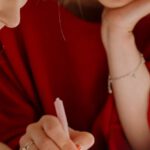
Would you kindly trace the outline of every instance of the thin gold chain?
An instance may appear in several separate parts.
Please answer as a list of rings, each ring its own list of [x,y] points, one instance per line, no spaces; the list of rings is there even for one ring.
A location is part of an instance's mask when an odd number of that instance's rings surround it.
[[[77,0],[77,2],[79,9],[80,14],[82,18],[86,18],[85,17],[82,6],[81,0]]]
[[[64,32],[62,26],[62,20],[60,6],[60,2],[59,1],[57,2],[58,8],[58,18],[60,30],[63,40],[66,41],[66,36],[65,38]]]
[[[58,3],[58,17],[60,30],[63,40],[66,41],[66,38],[63,30],[62,23],[62,17],[60,7],[60,5],[64,3],[63,0],[58,0],[57,5]],[[84,18],[85,18],[85,17],[82,6],[81,1],[82,0],[77,0],[77,3],[81,17]]]

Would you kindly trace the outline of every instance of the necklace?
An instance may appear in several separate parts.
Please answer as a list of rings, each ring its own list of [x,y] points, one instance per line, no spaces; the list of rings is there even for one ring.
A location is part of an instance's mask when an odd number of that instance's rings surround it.
[[[65,42],[66,40],[66,38],[63,30],[62,23],[62,17],[60,7],[61,3],[62,5],[66,5],[63,3],[66,1],[62,0],[58,0],[57,4],[58,6],[58,16],[59,26],[62,37]],[[82,0],[77,0],[77,4],[79,11],[79,15],[82,16],[80,17],[84,19],[85,18],[82,6],[81,1]]]
[[[59,26],[62,37],[65,42],[66,40],[66,38],[63,30],[62,21],[62,16],[60,7],[62,7],[59,5],[62,5],[71,12],[77,16],[84,20],[95,22],[99,22],[101,18],[101,14],[103,9],[102,5],[101,5],[98,3],[93,3],[93,5],[92,6],[88,6],[91,4],[86,5],[83,7],[82,3],[81,5],[81,0],[76,0],[76,3],[68,3],[68,1],[62,0],[57,0],[58,10],[58,16]],[[84,8],[84,12],[83,10]]]
[[[78,4],[79,11],[81,18],[83,18],[84,20],[85,17],[82,6],[81,0],[77,0],[77,4]]]
[[[59,26],[62,37],[65,42],[66,40],[66,36],[65,38],[64,32],[62,26],[62,19],[61,14],[60,5],[61,5],[59,1],[57,2],[58,8],[58,16]]]

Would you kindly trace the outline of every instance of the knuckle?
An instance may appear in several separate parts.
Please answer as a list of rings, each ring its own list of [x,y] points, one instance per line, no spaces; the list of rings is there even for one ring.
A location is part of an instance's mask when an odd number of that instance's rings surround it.
[[[33,131],[35,129],[36,125],[36,123],[31,123],[33,124],[29,124],[26,129],[27,134],[29,131],[29,133]]]
[[[57,117],[49,115],[45,115],[47,116],[43,116],[40,121],[42,125],[44,128],[44,129],[49,130],[54,130],[60,128],[60,123]]]
[[[25,140],[25,135],[21,137],[19,141],[19,144],[22,145],[23,145],[23,144]]]
[[[57,122],[58,121],[57,117],[50,115],[45,115],[41,117],[40,122],[44,122],[42,123],[48,122],[46,121]]]
[[[45,115],[40,118],[40,122],[45,122],[49,116],[47,115]]]
[[[51,133],[56,135],[59,136],[61,134],[63,134],[63,138],[65,134],[66,136],[66,133],[64,133],[64,130],[62,126],[59,121],[60,120],[56,120],[52,122],[50,123],[52,124],[46,124],[48,125],[44,127],[51,132]]]

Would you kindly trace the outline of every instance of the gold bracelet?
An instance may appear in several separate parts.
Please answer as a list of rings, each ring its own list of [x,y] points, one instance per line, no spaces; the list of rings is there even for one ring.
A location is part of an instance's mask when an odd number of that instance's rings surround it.
[[[136,77],[135,73],[137,72],[141,65],[145,63],[145,61],[143,55],[144,54],[140,54],[140,60],[138,64],[134,70],[130,71],[130,72],[120,76],[116,77],[111,77],[109,74],[108,81],[108,91],[111,95],[112,91],[112,82],[117,81],[124,78],[129,77],[137,78]]]

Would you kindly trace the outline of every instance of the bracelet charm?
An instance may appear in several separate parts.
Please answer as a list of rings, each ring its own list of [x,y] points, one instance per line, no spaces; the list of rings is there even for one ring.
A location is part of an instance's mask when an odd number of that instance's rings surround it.
[[[137,78],[136,77],[136,73],[140,67],[141,65],[145,63],[145,58],[144,60],[143,54],[140,54],[140,60],[138,64],[134,70],[130,71],[130,72],[120,76],[116,77],[111,77],[109,74],[108,81],[108,91],[111,95],[112,91],[112,82],[119,81],[117,80],[123,79],[127,77]]]

